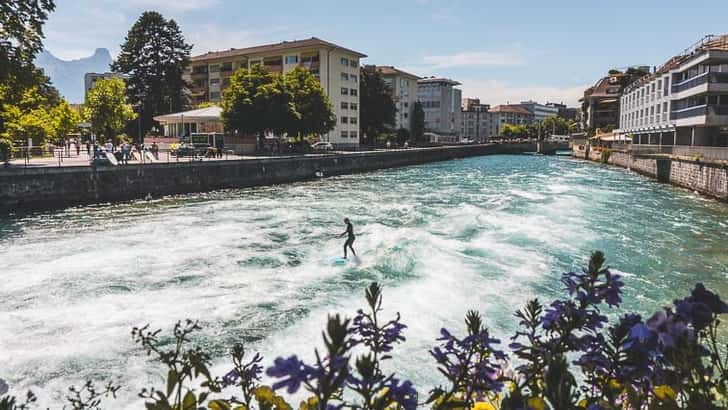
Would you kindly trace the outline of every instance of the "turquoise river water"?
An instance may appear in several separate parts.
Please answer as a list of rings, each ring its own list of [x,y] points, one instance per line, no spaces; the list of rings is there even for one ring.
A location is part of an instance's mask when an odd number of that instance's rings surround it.
[[[656,183],[627,171],[563,158],[532,156],[488,156],[287,185],[179,196],[156,200],[72,208],[56,212],[0,217],[0,378],[7,380],[16,394],[31,387],[45,405],[62,396],[66,387],[89,378],[114,380],[124,385],[114,408],[140,408],[136,394],[143,386],[161,386],[159,369],[131,342],[130,328],[147,323],[169,331],[178,319],[199,319],[204,328],[196,341],[215,352],[217,374],[224,375],[226,348],[241,339],[266,355],[266,365],[276,356],[298,353],[310,358],[313,346],[321,346],[320,335],[327,313],[337,311],[351,315],[364,304],[363,290],[372,280],[385,284],[385,313],[399,312],[408,326],[406,343],[398,348],[389,367],[417,383],[421,395],[440,380],[427,353],[442,326],[463,332],[462,318],[468,309],[479,309],[494,333],[504,338],[514,330],[512,312],[531,298],[549,299],[561,294],[560,273],[584,266],[591,250],[603,249],[611,266],[626,276],[625,306],[646,314],[686,294],[697,280],[728,297],[728,207],[681,189]],[[341,253],[341,242],[333,236],[344,231],[342,217],[351,217],[357,234],[355,246],[361,257],[359,265],[330,266],[328,259]]]

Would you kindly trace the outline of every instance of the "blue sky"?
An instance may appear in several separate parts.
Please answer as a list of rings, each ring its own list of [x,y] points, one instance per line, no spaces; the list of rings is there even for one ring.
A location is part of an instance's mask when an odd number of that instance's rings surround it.
[[[462,82],[463,97],[480,97],[484,103],[498,104],[531,98],[542,102],[551,101],[575,104],[583,89],[595,81],[610,68],[634,65],[658,65],[707,34],[728,33],[728,2],[695,0],[689,1],[555,0],[547,1],[437,0],[342,1],[288,0],[267,1],[225,0],[56,0],[57,7],[46,25],[46,48],[59,58],[70,59],[91,55],[95,48],[106,47],[115,55],[129,28],[143,10],[155,10],[178,21],[188,41],[194,44],[193,54],[214,50],[316,36],[369,55],[364,63],[397,66],[422,76],[433,75],[450,77]]]

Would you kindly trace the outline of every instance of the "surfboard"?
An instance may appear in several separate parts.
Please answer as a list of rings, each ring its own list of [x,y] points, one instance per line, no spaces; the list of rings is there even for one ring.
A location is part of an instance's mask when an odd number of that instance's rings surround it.
[[[118,162],[116,158],[113,153],[106,152],[106,157],[109,161],[111,165],[118,166]]]
[[[331,265],[335,266],[344,265],[348,262],[348,260],[342,257],[336,256],[338,257],[332,257],[330,260]]]

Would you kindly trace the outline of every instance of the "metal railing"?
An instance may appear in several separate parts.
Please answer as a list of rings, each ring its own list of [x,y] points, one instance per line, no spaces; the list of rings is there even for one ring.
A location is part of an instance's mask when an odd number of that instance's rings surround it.
[[[672,87],[672,93],[676,93],[690,89],[706,83],[728,83],[728,73],[720,72],[706,72],[690,79],[674,85]]]
[[[672,111],[670,115],[670,120],[675,120],[693,117],[699,116],[703,116],[707,114],[707,105],[702,105],[694,107],[688,108],[677,111]]]
[[[689,146],[679,145],[662,145],[640,144],[632,144],[625,149],[632,154],[642,155],[659,154],[681,157],[700,158],[700,159],[718,161],[728,161],[728,147]]]

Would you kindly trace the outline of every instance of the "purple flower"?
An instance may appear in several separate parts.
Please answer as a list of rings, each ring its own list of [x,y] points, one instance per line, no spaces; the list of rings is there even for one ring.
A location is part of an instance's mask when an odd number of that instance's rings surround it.
[[[272,386],[274,390],[286,387],[288,393],[292,394],[299,390],[301,384],[306,383],[317,376],[321,374],[320,369],[316,369],[306,364],[302,361],[298,359],[295,354],[287,359],[280,357],[275,359],[273,367],[267,368],[266,375],[277,378],[283,378],[285,379],[275,383]]]
[[[641,322],[633,325],[629,332],[629,337],[642,343],[648,339],[653,336],[653,332],[648,328],[648,326]]]
[[[397,402],[400,406],[406,410],[413,410],[417,408],[417,399],[418,395],[411,382],[406,380],[400,384],[399,380],[393,377],[390,377],[384,386],[388,388],[388,395],[392,400]]]
[[[688,299],[692,302],[697,302],[705,304],[713,313],[718,314],[728,313],[728,305],[722,301],[718,295],[706,289],[702,283],[698,283],[693,290],[690,297]]]
[[[239,368],[233,369],[223,377],[223,386],[229,386],[237,384],[244,384],[248,385],[252,384],[256,381],[260,381],[260,376],[263,370],[259,363],[263,360],[263,357],[258,353],[246,364],[240,364]]]
[[[352,332],[352,340],[354,344],[363,344],[376,353],[384,353],[392,351],[395,343],[405,342],[405,338],[402,334],[404,330],[407,326],[401,323],[399,313],[397,314],[396,319],[392,320],[381,326],[376,325],[372,320],[370,315],[366,314],[360,309],[353,321]]]
[[[657,335],[658,343],[662,346],[669,348],[674,348],[681,339],[686,336],[691,336],[686,324],[682,321],[677,319],[671,311],[661,310],[654,314],[647,322],[647,327]]]

